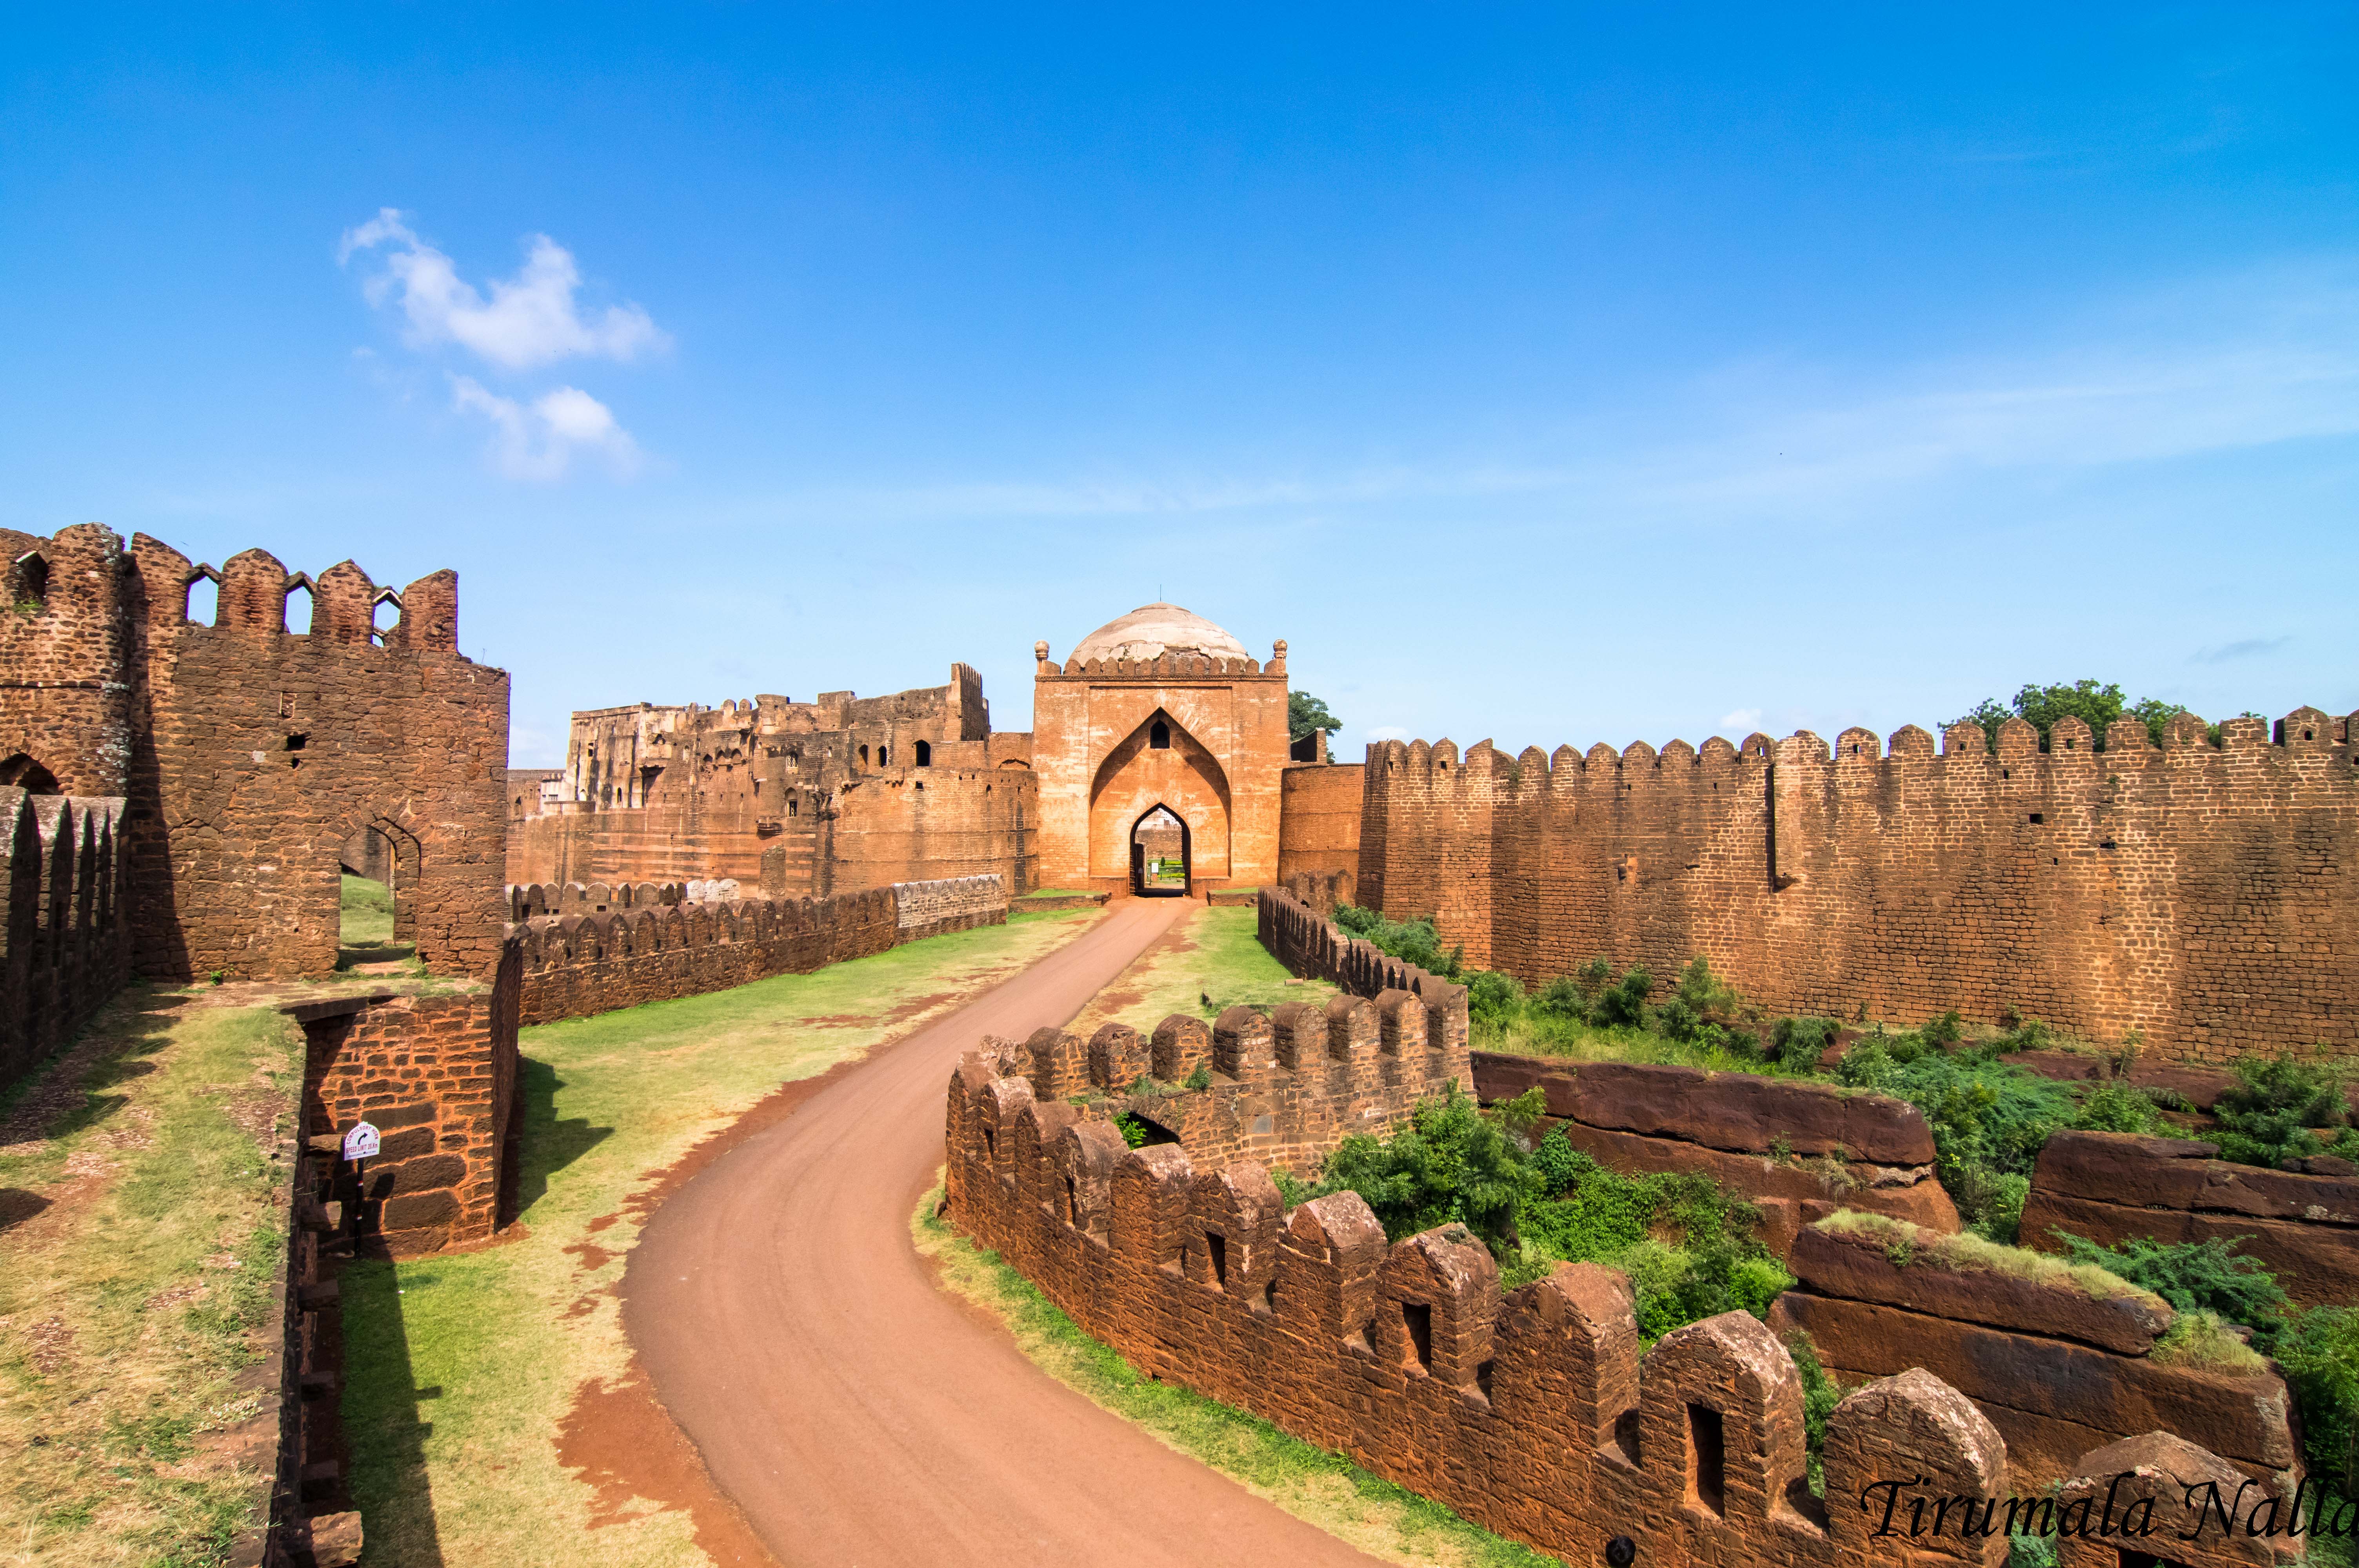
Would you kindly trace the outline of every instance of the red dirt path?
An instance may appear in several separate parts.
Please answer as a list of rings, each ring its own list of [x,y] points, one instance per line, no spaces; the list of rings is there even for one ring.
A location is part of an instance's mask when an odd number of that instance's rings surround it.
[[[626,1329],[661,1400],[701,1453],[711,1474],[781,1563],[842,1567],[995,1561],[1046,1564],[1270,1564],[1310,1568],[1375,1562],[1093,1404],[1036,1369],[998,1325],[983,1323],[938,1291],[909,1238],[909,1217],[940,1165],[945,1084],[959,1056],[986,1033],[1014,1039],[1070,1019],[1190,906],[1183,901],[1134,900],[1114,908],[1093,930],[952,1014],[837,1077],[783,1120],[731,1147],[661,1204],[635,1249],[625,1279]]]

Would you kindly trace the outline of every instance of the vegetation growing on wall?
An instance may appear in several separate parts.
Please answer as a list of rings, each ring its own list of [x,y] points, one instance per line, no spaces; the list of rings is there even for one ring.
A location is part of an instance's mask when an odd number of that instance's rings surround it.
[[[1278,1178],[1289,1205],[1341,1190],[1359,1193],[1395,1241],[1445,1224],[1460,1223],[1484,1241],[1502,1265],[1502,1288],[1511,1289],[1548,1274],[1560,1261],[1594,1261],[1620,1269],[1632,1279],[1639,1329],[1648,1342],[1684,1324],[1739,1309],[1765,1317],[1770,1302],[1793,1281],[1753,1237],[1758,1213],[1699,1173],[1628,1176],[1604,1168],[1569,1143],[1560,1130],[1532,1139],[1545,1099],[1539,1089],[1484,1111],[1454,1086],[1448,1093],[1419,1105],[1408,1127],[1387,1140],[1361,1135],[1344,1140],[1309,1184]]]

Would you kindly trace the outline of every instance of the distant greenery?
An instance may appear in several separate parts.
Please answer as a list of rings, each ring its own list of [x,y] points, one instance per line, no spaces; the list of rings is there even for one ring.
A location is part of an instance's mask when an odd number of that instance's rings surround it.
[[[1332,733],[1342,728],[1341,722],[1330,711],[1322,700],[1304,691],[1289,691],[1288,704],[1289,741],[1299,741],[1316,731]]]
[[[2150,697],[2127,703],[2119,685],[2083,679],[2069,684],[2025,685],[2008,703],[1988,697],[1944,726],[1971,722],[1983,728],[1992,751],[1996,750],[1999,727],[2010,717],[2021,717],[2037,729],[2041,751],[2049,750],[2051,728],[2058,719],[2070,716],[2081,719],[2092,728],[2098,749],[2103,750],[2106,729],[2115,719],[2126,716],[2145,724],[2151,743],[2161,747],[2169,721],[2188,710],[2181,705]],[[2221,728],[2217,722],[2206,724],[2206,736],[2214,746],[2221,742]],[[2258,719],[2265,717],[2247,709],[2241,717]]]

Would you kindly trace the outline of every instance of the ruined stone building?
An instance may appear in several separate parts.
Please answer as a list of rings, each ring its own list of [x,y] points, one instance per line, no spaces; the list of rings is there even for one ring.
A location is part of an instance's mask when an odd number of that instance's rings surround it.
[[[510,775],[507,877],[512,884],[729,879],[771,897],[833,895],[914,881],[998,873],[1016,893],[1046,886],[1128,892],[1145,858],[1142,825],[1169,818],[1154,853],[1184,861],[1190,890],[1256,886],[1277,873],[1279,775],[1289,764],[1283,643],[1266,666],[1226,633],[1176,605],[1138,609],[1085,638],[1060,666],[1036,646],[1035,730],[994,733],[977,672],[954,664],[948,685],[867,699],[837,691],[806,703],[769,695],[712,708],[643,704],[574,713],[561,773],[519,770]]]

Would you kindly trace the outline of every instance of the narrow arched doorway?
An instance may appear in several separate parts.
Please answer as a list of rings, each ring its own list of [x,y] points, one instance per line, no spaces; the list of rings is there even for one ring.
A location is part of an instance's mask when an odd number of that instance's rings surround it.
[[[364,973],[393,972],[408,968],[416,953],[414,892],[420,868],[420,847],[414,836],[382,819],[356,830],[341,847],[338,855],[341,888],[336,968]]]
[[[1130,833],[1132,892],[1141,896],[1186,896],[1191,872],[1191,836],[1186,821],[1159,802],[1137,817]]]

